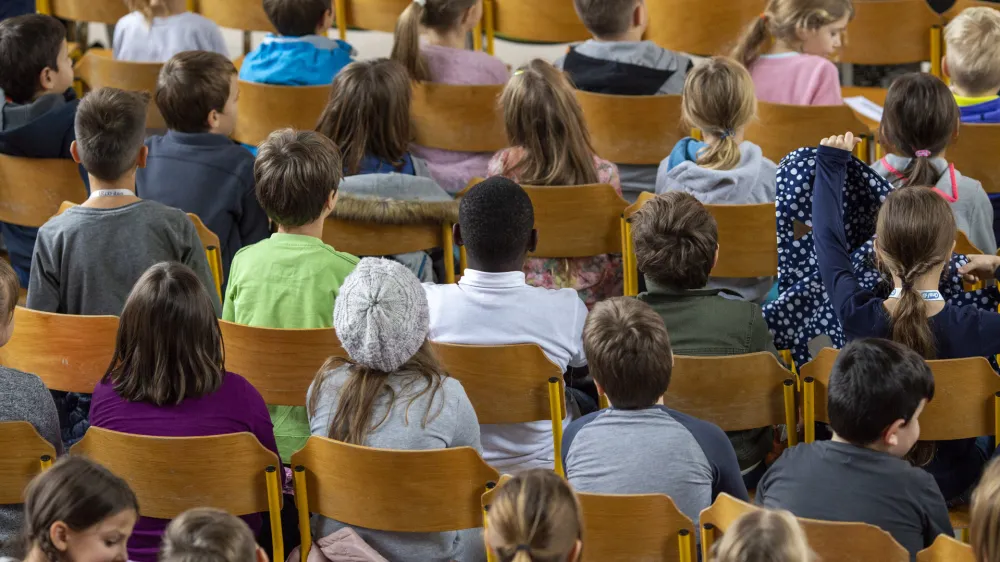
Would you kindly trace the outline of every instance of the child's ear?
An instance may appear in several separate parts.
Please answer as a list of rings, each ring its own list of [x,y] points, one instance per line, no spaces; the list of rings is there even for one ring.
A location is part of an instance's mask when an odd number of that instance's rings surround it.
[[[269,558],[265,550],[259,546],[257,546],[256,551],[256,562],[269,562]]]
[[[942,72],[945,78],[950,78],[950,74],[948,64],[948,60],[947,56],[943,56],[942,59]]]
[[[211,109],[205,122],[210,130],[215,130],[219,126],[220,118],[220,114],[216,109]]]
[[[332,191],[328,201],[326,207],[331,213],[336,206],[339,199],[339,189]]]
[[[70,151],[72,158],[75,163],[80,164],[81,160],[79,153],[78,144],[76,140],[71,142]]]
[[[56,521],[50,526],[49,533],[50,540],[55,548],[61,552],[68,550],[68,542],[69,528],[63,521]]]
[[[325,31],[333,27],[335,22],[335,17],[334,13],[332,9],[327,9],[324,14],[321,26],[325,35]]]
[[[714,269],[718,263],[720,246],[717,243],[717,245],[713,260],[712,269]]]
[[[902,419],[897,419],[887,428],[883,434],[883,438],[884,444],[891,448],[899,445],[899,432],[904,425],[906,425],[906,421]]]
[[[136,162],[137,168],[145,168],[147,163],[148,151],[148,147],[144,145],[140,148],[137,158]]]
[[[457,223],[453,225],[453,238],[455,246],[464,246],[464,243],[462,239],[461,230],[460,224]]]
[[[537,229],[533,229],[529,237],[529,242],[527,250],[529,253],[535,251],[537,247],[539,235]]]
[[[58,75],[58,71],[46,66],[39,74],[39,84],[42,91],[51,91],[55,85],[56,79]]]
[[[637,28],[646,29],[648,22],[648,15],[644,0],[639,0],[633,12],[633,17],[632,26]]]
[[[582,559],[582,550],[583,546],[582,541],[578,539],[575,543],[572,550],[567,558],[567,561],[572,562],[577,562]]]

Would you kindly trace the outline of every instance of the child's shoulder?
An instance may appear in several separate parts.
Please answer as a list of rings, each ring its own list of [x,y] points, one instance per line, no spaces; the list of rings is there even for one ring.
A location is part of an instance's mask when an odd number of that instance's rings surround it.
[[[485,52],[432,45],[421,45],[421,52],[431,69],[433,79],[442,83],[475,85],[504,84],[509,77],[509,71],[505,63],[498,58]]]

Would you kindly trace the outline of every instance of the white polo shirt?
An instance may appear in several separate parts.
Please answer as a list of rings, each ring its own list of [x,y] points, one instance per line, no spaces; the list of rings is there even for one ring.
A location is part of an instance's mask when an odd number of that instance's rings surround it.
[[[587,364],[583,351],[582,334],[588,310],[573,288],[554,290],[527,286],[523,272],[488,273],[467,268],[458,284],[444,285],[424,284],[430,311],[429,339],[435,342],[474,345],[538,344],[547,356],[565,372],[569,366],[581,367]],[[541,421],[522,424],[481,425],[481,434],[484,459],[500,472],[510,474],[533,468],[554,468],[554,455],[550,422]]]

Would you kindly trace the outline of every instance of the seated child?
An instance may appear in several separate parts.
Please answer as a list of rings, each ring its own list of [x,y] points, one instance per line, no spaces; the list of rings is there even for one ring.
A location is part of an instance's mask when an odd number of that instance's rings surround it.
[[[334,327],[349,358],[332,356],[320,370],[309,390],[307,399],[311,433],[350,444],[385,449],[418,450],[470,447],[482,452],[477,416],[461,383],[447,374],[436,360],[428,339],[428,303],[421,285],[414,275],[396,261],[365,257],[346,280],[334,308]],[[444,560],[473,561],[483,557],[481,529],[432,533],[406,533],[377,531],[354,526],[355,531],[387,560]],[[318,515],[314,521],[315,537],[324,537],[343,528],[344,524]]]
[[[228,280],[233,255],[243,247],[267,238],[270,234],[268,219],[255,195],[253,174],[254,158],[243,148],[228,138],[235,126],[239,88],[236,69],[230,60],[219,54],[200,51],[179,53],[165,64],[158,80],[155,101],[169,129],[166,135],[146,139],[149,152],[145,168],[137,172],[137,195],[198,215],[209,229],[220,238],[224,278]]]
[[[222,510],[211,508],[195,508],[184,512],[173,520],[165,530],[158,558],[159,562],[269,562],[268,554],[257,545],[254,534],[244,521]]]
[[[74,72],[66,41],[66,28],[55,18],[39,14],[30,14],[0,21],[0,153],[13,156],[35,158],[71,158],[70,146],[74,139],[74,120],[79,102],[73,89]],[[38,229],[0,222],[0,232],[11,262],[22,287],[28,287],[32,253]]]
[[[179,53],[186,51],[210,51],[228,57],[228,50],[220,29],[213,21],[201,15],[187,11],[187,0],[127,0],[126,3],[131,13],[121,18],[114,27],[113,48],[114,59],[141,62],[164,62]]]
[[[254,169],[257,197],[278,231],[269,238],[240,250],[233,260],[223,313],[223,320],[249,326],[286,329],[328,328],[332,326],[334,304],[343,282],[359,261],[356,257],[337,251],[322,240],[324,222],[336,204],[342,168],[338,150],[328,138],[313,132],[285,129],[274,133],[262,144]],[[310,432],[305,407],[269,406],[278,448],[284,463],[290,462],[291,454],[304,446]]]
[[[515,476],[501,486],[494,496],[487,515],[488,522],[486,536],[487,546],[497,559],[518,562],[531,562],[535,560],[556,560],[562,562],[580,562],[583,549],[582,535],[584,526],[581,507],[571,487],[553,471],[541,469],[534,469]]]
[[[953,212],[957,229],[965,233],[973,245],[986,254],[996,254],[997,244],[993,228],[994,216],[990,200],[979,181],[963,176],[945,158],[946,147],[958,136],[959,109],[951,92],[941,80],[929,74],[911,73],[897,78],[889,89],[879,132],[879,139],[887,155],[871,167],[896,188],[913,185],[928,187],[948,201]]]
[[[743,139],[746,126],[755,118],[757,104],[752,80],[748,72],[737,63],[728,58],[714,57],[691,72],[685,85],[682,112],[685,123],[702,131],[705,143],[689,137],[680,141],[669,156],[661,164],[657,175],[656,192],[681,191],[692,195],[704,204],[754,204],[775,202],[777,166],[765,157],[757,145]],[[745,299],[760,303],[765,298],[773,282],[773,277],[755,279],[712,278],[708,286],[731,289]]]
[[[617,166],[595,155],[581,109],[574,96],[572,86],[564,74],[545,61],[536,59],[514,73],[499,101],[503,109],[506,134],[510,147],[495,154],[488,168],[488,176],[501,175],[521,184],[536,186],[569,186],[601,183],[611,185],[620,196],[622,189]],[[623,284],[620,254],[608,254],[592,257],[567,259],[530,258],[524,266],[529,284],[549,288],[575,288],[589,307],[608,297],[623,294]]]
[[[260,45],[246,56],[240,70],[240,80],[277,85],[301,86],[330,84],[337,73],[352,60],[353,48],[345,41],[329,39],[326,34],[333,22],[332,0],[263,0],[264,11],[277,31],[277,35],[269,34]]]
[[[839,105],[843,103],[839,74],[836,66],[828,59],[841,47],[843,34],[854,13],[851,0],[770,0],[764,13],[750,25],[732,53],[732,58],[744,65],[752,75],[758,99],[765,102],[794,105]]]
[[[391,57],[405,66],[412,80],[461,85],[504,85],[509,77],[509,70],[500,59],[485,53],[467,49],[466,42],[468,36],[480,21],[483,9],[483,0],[427,0],[411,2],[397,22]],[[432,178],[450,194],[464,189],[472,178],[484,176],[491,154],[452,151],[414,146],[413,152],[426,160]]]
[[[1000,461],[994,460],[989,464],[984,472],[976,489],[973,494],[969,517],[970,521],[970,543],[972,547],[976,562],[997,562],[1000,558],[1000,544],[996,541],[1000,533],[1000,471]]]
[[[852,340],[840,353],[831,372],[828,387],[828,415],[834,435],[832,440],[799,445],[786,450],[766,473],[758,486],[755,502],[766,507],[788,510],[799,517],[833,521],[868,523],[882,528],[912,554],[931,545],[939,533],[952,536],[953,532],[945,502],[932,476],[903,459],[920,437],[919,415],[934,394],[934,380],[929,367],[919,355],[901,344],[881,339]]]
[[[461,200],[458,223],[455,228],[455,242],[466,247],[468,266],[458,284],[444,285],[424,284],[430,310],[430,339],[435,342],[474,345],[538,344],[551,361],[565,373],[570,367],[579,368],[587,365],[582,346],[582,335],[587,309],[575,292],[569,289],[555,290],[529,286],[522,271],[526,254],[535,248],[537,241],[532,203],[525,191],[517,184],[504,178],[492,177],[472,188]],[[532,468],[552,469],[555,463],[551,422],[540,421],[521,424],[482,425],[483,458],[501,473],[515,473]]]
[[[748,496],[733,448],[723,432],[716,426],[663,406],[663,396],[669,387],[673,363],[670,339],[662,319],[649,304],[627,297],[616,297],[597,304],[588,317],[584,333],[584,348],[596,385],[608,398],[611,407],[587,415],[571,423],[563,436],[562,450],[568,482],[579,492],[610,494],[665,494],[672,499],[680,511],[697,524],[701,511],[711,505],[720,492],[748,502]]]
[[[943,62],[943,72],[950,80],[950,87],[960,108],[962,121],[969,123],[1000,123],[1000,35],[1000,12],[990,7],[975,7],[964,10],[949,23],[945,31],[946,53]]]
[[[645,274],[647,291],[638,296],[660,315],[667,327],[674,353],[687,356],[708,356],[735,355],[766,351],[779,356],[759,305],[736,298],[726,289],[705,287],[717,259],[718,241],[716,221],[693,196],[679,192],[669,192],[648,202],[633,215],[632,231],[638,268]],[[728,433],[737,455],[747,488],[752,489],[765,471],[765,458],[772,449],[773,435],[770,427]]]
[[[810,548],[803,529],[794,516],[788,511],[759,509],[740,516],[727,528],[722,538],[714,547],[711,562],[814,562],[817,558]]]

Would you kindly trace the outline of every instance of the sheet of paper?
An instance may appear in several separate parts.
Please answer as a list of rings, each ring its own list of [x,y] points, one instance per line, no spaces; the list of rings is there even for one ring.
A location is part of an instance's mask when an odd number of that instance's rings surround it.
[[[883,107],[868,99],[862,96],[844,98],[844,101],[849,107],[858,113],[869,119],[880,122],[883,114]]]

